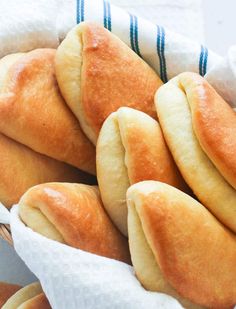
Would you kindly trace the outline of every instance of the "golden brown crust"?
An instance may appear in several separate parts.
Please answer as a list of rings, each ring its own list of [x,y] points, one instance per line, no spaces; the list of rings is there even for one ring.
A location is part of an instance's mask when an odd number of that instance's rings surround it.
[[[155,91],[163,84],[155,72],[136,54],[124,43],[113,34],[104,28],[94,23],[88,22],[84,22],[72,29],[58,50],[58,67],[57,74],[61,90],[65,99],[79,120],[83,129],[88,137],[95,143],[102,125],[105,120],[111,113],[116,111],[120,106],[128,106],[145,112],[155,118],[154,97]],[[74,69],[73,64],[78,66],[78,76],[80,73],[80,84],[76,85],[75,76],[72,77]],[[67,78],[72,78],[70,86],[66,85],[66,89],[62,82],[64,74]],[[75,45],[78,53],[73,55],[69,50],[73,41],[73,49]],[[71,91],[75,92],[74,87],[78,88],[76,92],[81,96],[77,98],[71,96]],[[66,69],[62,64],[67,63],[69,58],[69,65]],[[71,70],[71,77],[69,74]]]
[[[108,213],[122,233],[127,236],[127,217],[126,194],[129,185],[145,180],[155,180],[162,181],[177,187],[182,190],[188,191],[188,188],[179,172],[167,147],[165,142],[158,122],[146,114],[142,112],[126,107],[121,107],[107,118],[103,125],[98,138],[96,159],[97,165],[97,176],[103,202]]]
[[[1,174],[0,183],[0,200],[6,207],[10,208],[13,204],[18,202],[21,196],[31,187],[37,184],[52,181],[88,182],[92,181],[91,176],[78,170],[73,167],[35,152],[27,147],[10,139],[2,134],[0,134],[0,176]]]
[[[2,308],[2,307],[9,298],[19,290],[21,289],[21,286],[13,284],[11,284],[4,282],[0,282],[0,308]]]
[[[131,185],[138,182],[146,180],[155,180],[167,183],[184,191],[188,190],[187,186],[179,172],[168,149],[163,136],[159,123],[144,113],[126,107],[118,109],[117,113],[121,137],[126,154],[126,163],[128,171],[130,183]]]
[[[55,50],[51,49],[39,49],[30,52],[20,57],[10,68],[1,90],[0,99],[0,131],[6,135],[31,148],[38,152],[42,153],[58,160],[63,161],[91,173],[95,173],[95,149],[83,133],[78,122],[65,103],[59,91],[55,76],[55,67],[54,63],[55,57]]]
[[[48,228],[55,229],[51,233],[52,237],[56,234],[55,239],[65,243],[76,248],[100,255],[116,259],[126,262],[130,261],[128,245],[127,241],[113,225],[103,208],[98,189],[95,187],[79,184],[54,183],[48,184],[40,185],[30,189],[20,200],[20,216],[25,223],[36,231],[47,236]],[[33,211],[36,211],[38,220],[31,220]],[[44,218],[48,221],[48,225],[43,222]],[[61,236],[61,240],[57,238]]]
[[[190,107],[191,103],[183,86],[180,81],[181,75],[179,75],[161,87],[157,92],[155,99],[158,115],[165,139],[177,165],[187,183],[204,206],[208,208],[222,223],[236,233],[236,191],[224,178],[213,163],[209,158],[200,145],[193,128],[191,111]]]
[[[42,293],[42,288],[39,282],[34,282],[36,283],[32,283],[24,287],[19,290],[7,300],[7,302],[3,305],[2,309],[16,309],[26,302],[30,299]]]
[[[17,308],[20,309],[51,309],[51,307],[47,298],[44,293],[42,293],[32,298],[25,302]]]
[[[166,279],[181,296],[187,298],[197,304],[211,308],[232,308],[236,303],[236,287],[235,283],[236,271],[235,267],[236,253],[236,236],[227,229],[212,216],[205,207],[187,195],[180,191],[163,183],[153,182],[143,182],[131,187],[128,192],[128,198],[133,199],[136,204],[136,208],[147,240]]]
[[[84,111],[88,121],[98,135],[103,122],[111,112],[115,111],[122,106],[128,106],[145,112],[155,118],[156,116],[154,106],[154,95],[156,91],[162,83],[158,77],[150,67],[120,40],[104,28],[88,22],[84,27],[83,36],[83,54],[82,77],[82,102]]]
[[[205,79],[198,75],[193,73],[184,73],[179,76],[179,82],[185,91],[191,108],[193,127],[199,142],[204,150],[220,172],[231,185],[236,189],[236,158],[235,153],[236,145],[236,141],[235,137],[236,133],[236,115],[232,108],[224,101]]]
[[[23,53],[14,53],[16,54],[11,54],[4,57],[0,59],[0,90],[1,92],[3,85],[4,87],[4,82],[7,76],[8,71],[11,66],[19,59],[25,54]]]
[[[170,284],[166,279],[150,246],[145,235],[141,221],[137,210],[138,208],[139,200],[136,198],[138,194],[132,194],[131,192],[131,196],[128,200],[128,220],[129,242],[132,263],[135,271],[136,276],[146,290],[156,292],[161,292],[170,295],[179,301],[184,308],[189,309],[206,309],[201,306],[193,303],[180,295]]]

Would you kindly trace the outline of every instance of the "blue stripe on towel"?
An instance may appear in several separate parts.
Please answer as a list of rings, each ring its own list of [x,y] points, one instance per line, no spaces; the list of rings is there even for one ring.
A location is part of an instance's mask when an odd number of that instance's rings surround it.
[[[78,24],[83,21],[84,21],[84,0],[77,0],[77,24]]]
[[[167,76],[166,66],[165,51],[165,31],[163,27],[157,26],[157,50],[159,58],[160,66],[160,76],[163,82],[165,83],[168,81]]]
[[[77,0],[77,17],[76,15],[77,24],[81,23],[80,22],[80,13],[81,15],[80,10],[80,0]]]
[[[199,61],[199,74],[202,75],[203,75],[203,71],[202,73],[203,69],[202,70],[203,63],[204,51],[204,47],[202,46],[201,45],[201,49]]]
[[[209,49],[205,48],[205,59],[203,69],[204,67],[204,76],[207,72],[207,68],[208,60],[208,50]]]
[[[112,30],[111,21],[111,7],[109,2],[103,1],[104,5],[103,4],[104,10],[104,27],[108,29],[110,31]]]
[[[81,0],[81,22],[84,21],[84,0]]]
[[[104,15],[104,27],[107,28],[107,8],[106,1],[103,1],[103,5]]]
[[[107,29],[111,31],[112,30],[111,21],[111,6],[109,2],[107,2],[107,13],[108,17],[107,18],[108,22],[107,20],[108,25],[106,26],[108,26]]]
[[[132,49],[141,57],[142,57],[140,52],[138,40],[138,20],[136,16],[130,14],[130,41]]]
[[[199,61],[199,73],[202,77],[203,76],[206,74],[207,70],[208,53],[208,49],[206,47],[202,46],[201,47],[201,51]]]
[[[130,13],[130,42],[132,50],[135,50],[134,43],[133,28],[133,17]]]

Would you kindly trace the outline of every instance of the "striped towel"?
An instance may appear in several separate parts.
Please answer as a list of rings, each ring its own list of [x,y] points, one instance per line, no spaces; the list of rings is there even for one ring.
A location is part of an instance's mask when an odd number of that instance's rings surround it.
[[[204,46],[181,35],[168,30],[161,26],[153,24],[146,20],[131,14],[119,8],[112,5],[107,1],[101,0],[76,0],[76,23],[87,20],[94,21],[104,26],[120,38],[157,71],[164,83],[173,77],[184,71],[190,71],[198,73],[206,78],[224,99],[236,108],[236,48],[232,47],[224,59],[208,49]],[[58,30],[62,38],[67,34]],[[73,10],[71,9],[71,16],[70,21],[73,22]]]
[[[131,13],[144,18],[148,19],[152,23],[161,25],[169,29],[185,36],[193,40],[200,42],[204,42],[204,25],[203,4],[203,0],[109,0],[111,3],[129,11]]]
[[[134,50],[135,52],[154,68],[164,82],[184,71],[193,71],[205,76],[216,89],[232,106],[236,107],[236,52],[235,48],[231,49],[225,59],[219,56],[202,45],[190,40],[179,34],[166,30],[164,27],[153,24],[146,20],[138,17],[110,4],[109,2],[101,0],[40,0],[36,1],[26,0],[9,0],[0,2],[0,57],[10,53],[21,51],[27,51],[35,48],[44,47],[52,47],[56,48],[63,39],[69,30],[78,23],[87,20],[93,21],[103,25],[115,34]]]
[[[220,57],[206,48],[178,34],[173,33],[160,26],[157,26],[139,17],[137,17],[113,6],[107,1],[98,0],[97,2],[82,0],[77,0],[77,23],[86,20],[90,20],[98,22],[117,35],[141,57],[145,60],[157,71],[164,82],[181,72],[186,71],[190,71],[199,72],[202,76],[213,66],[220,61]]]

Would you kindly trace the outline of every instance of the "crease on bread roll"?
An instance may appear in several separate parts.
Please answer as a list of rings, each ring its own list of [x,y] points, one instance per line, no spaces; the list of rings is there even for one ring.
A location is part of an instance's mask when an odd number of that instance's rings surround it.
[[[7,300],[19,290],[22,288],[21,286],[13,284],[11,284],[4,282],[0,282],[0,309],[5,304]]]
[[[58,83],[63,96],[69,106],[80,122],[82,128],[90,140],[95,144],[100,130],[103,123],[108,116],[122,106],[127,106],[141,110],[153,117],[156,118],[154,103],[154,96],[155,92],[162,84],[161,80],[151,68],[120,39],[103,27],[91,22],[83,22],[72,29],[58,48],[56,56],[56,71]]]
[[[2,73],[0,74],[2,82],[0,86],[0,132],[13,139],[27,146],[35,151],[53,158],[70,164],[88,173],[95,174],[95,149],[91,142],[86,137],[80,127],[79,123],[65,102],[60,93],[55,75],[55,49],[37,49],[22,55],[12,55],[0,60],[0,68],[3,67]]]
[[[165,182],[184,190],[188,190],[187,186],[178,171],[176,166],[166,145],[158,122],[146,114],[142,112],[126,107],[121,107],[107,118],[103,125],[99,135],[96,149],[96,153],[97,176],[103,204],[113,221],[122,233],[127,236],[127,217],[126,192],[129,186],[137,182],[144,180],[157,180]]]
[[[18,291],[11,297],[8,300],[3,306],[2,309],[16,309],[25,302],[34,297],[42,293],[42,288],[39,282],[34,282],[36,283],[33,283],[24,287]]]
[[[29,148],[7,137],[0,133],[0,176],[1,174],[0,182],[0,201],[8,208],[19,201],[20,197],[31,187],[40,183],[55,181],[60,181],[86,182],[92,181],[91,176],[71,166],[35,152]]]
[[[59,183],[49,183],[47,184],[39,185],[32,188],[24,194],[19,203],[19,213],[22,220],[28,227],[46,237],[68,245],[88,252],[129,263],[130,263],[130,257],[127,239],[121,234],[111,222],[104,209],[101,201],[99,192],[97,187],[79,184]]]
[[[177,298],[185,308],[232,308],[236,303],[236,287],[235,283],[236,273],[235,263],[236,259],[236,236],[224,226],[201,204],[186,194],[175,188],[163,183],[151,181],[144,181],[130,187],[127,192],[129,240],[132,261],[137,277],[147,290],[162,292]]]
[[[194,193],[201,202],[205,206],[224,224],[233,231],[236,232],[236,192],[232,186],[226,181],[203,150],[195,134],[192,123],[192,118],[190,109],[191,105],[186,94],[184,86],[181,82],[181,78],[186,75],[180,75],[170,81],[159,89],[155,97],[155,102],[159,120],[166,141],[175,161],[185,180]]]
[[[50,303],[49,302],[47,298],[44,293],[40,293],[42,294],[37,295],[34,297],[26,301],[17,308],[18,309],[51,309]]]
[[[185,73],[180,75],[179,79],[179,83],[186,94],[189,104],[191,112],[194,131],[201,146],[209,158],[228,182],[236,189],[236,158],[235,154],[236,144],[236,117],[235,112],[228,103],[223,100],[223,99],[205,79],[199,75],[194,73]]]

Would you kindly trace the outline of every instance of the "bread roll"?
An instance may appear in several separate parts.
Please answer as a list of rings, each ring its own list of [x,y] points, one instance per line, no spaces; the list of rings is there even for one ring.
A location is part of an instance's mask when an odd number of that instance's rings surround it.
[[[228,182],[236,189],[236,158],[235,154],[236,144],[236,115],[234,111],[227,102],[224,101],[207,81],[199,75],[192,73],[185,73],[180,76],[180,83],[185,90],[188,102],[190,107],[194,132],[201,146],[209,158]]]
[[[40,183],[48,182],[50,181],[87,182],[93,181],[92,177],[80,171],[73,167],[35,152],[22,144],[16,142],[0,133],[0,158],[1,156],[0,165],[0,201],[8,208],[19,201],[20,197],[31,187]]]
[[[113,225],[103,208],[97,187],[90,186],[79,184],[55,183],[49,183],[36,186],[27,191],[20,200],[19,207],[20,217],[26,225],[35,231],[49,238],[69,245],[73,247],[99,255],[119,260],[126,262],[130,262],[130,258],[128,246],[128,242]]]
[[[155,118],[154,97],[155,91],[159,88],[162,83],[156,73],[136,54],[124,43],[116,36],[101,26],[91,22],[83,22],[72,29],[58,48],[56,58],[56,71],[58,83],[63,96],[73,112],[79,120],[82,127],[85,133],[95,145],[99,132],[104,121],[111,113],[116,111],[119,107],[128,106],[145,112]]]
[[[158,122],[153,119],[144,113],[127,107],[122,107],[108,117],[103,125],[97,142],[96,153],[97,174],[100,191],[104,206],[115,224],[123,234],[127,236],[127,218],[126,191],[130,185],[143,180],[157,180],[165,182],[184,190],[188,189],[178,171],[166,145],[160,128]]]
[[[0,87],[0,132],[13,139],[29,147],[38,152],[58,160],[68,163],[85,171],[91,173],[95,174],[95,149],[83,133],[78,122],[63,100],[58,87],[55,75],[55,50],[51,49],[38,49],[25,54],[16,59],[12,56],[7,66],[8,70],[3,69],[2,85]],[[4,63],[7,61],[3,59]]]
[[[4,309],[19,309],[20,306],[27,301],[42,293],[43,293],[41,286],[39,282],[35,282],[21,289],[17,292],[11,297],[8,300],[1,308]],[[44,309],[44,307],[41,308]],[[45,309],[47,308],[46,306]]]
[[[11,54],[4,57],[0,59],[0,92],[3,87],[5,79],[7,76],[8,71],[13,64],[25,54],[23,53],[14,53],[16,54]]]
[[[145,288],[152,291],[157,291],[169,294],[176,298],[187,308],[232,308],[236,303],[236,286],[235,282],[236,274],[235,262],[236,258],[236,236],[220,223],[205,207],[189,196],[175,188],[163,183],[151,181],[146,181],[134,185],[129,188],[127,193],[128,207],[128,222],[131,257],[137,276]]]
[[[2,307],[8,299],[20,289],[21,289],[21,286],[13,284],[6,283],[4,282],[0,282],[0,308],[2,308]]]
[[[191,106],[192,97],[188,95],[188,87],[182,82],[182,78],[186,79],[188,75],[182,74],[173,79],[163,86],[157,92],[155,99],[158,116],[166,142],[182,175],[187,183],[201,202],[224,224],[236,233],[236,192],[224,178],[203,150],[200,145],[192,125]],[[200,97],[205,95],[203,90],[199,93]],[[213,125],[212,122],[208,125]]]
[[[51,309],[51,307],[47,298],[44,293],[42,293],[26,301],[17,308],[19,309]]]

